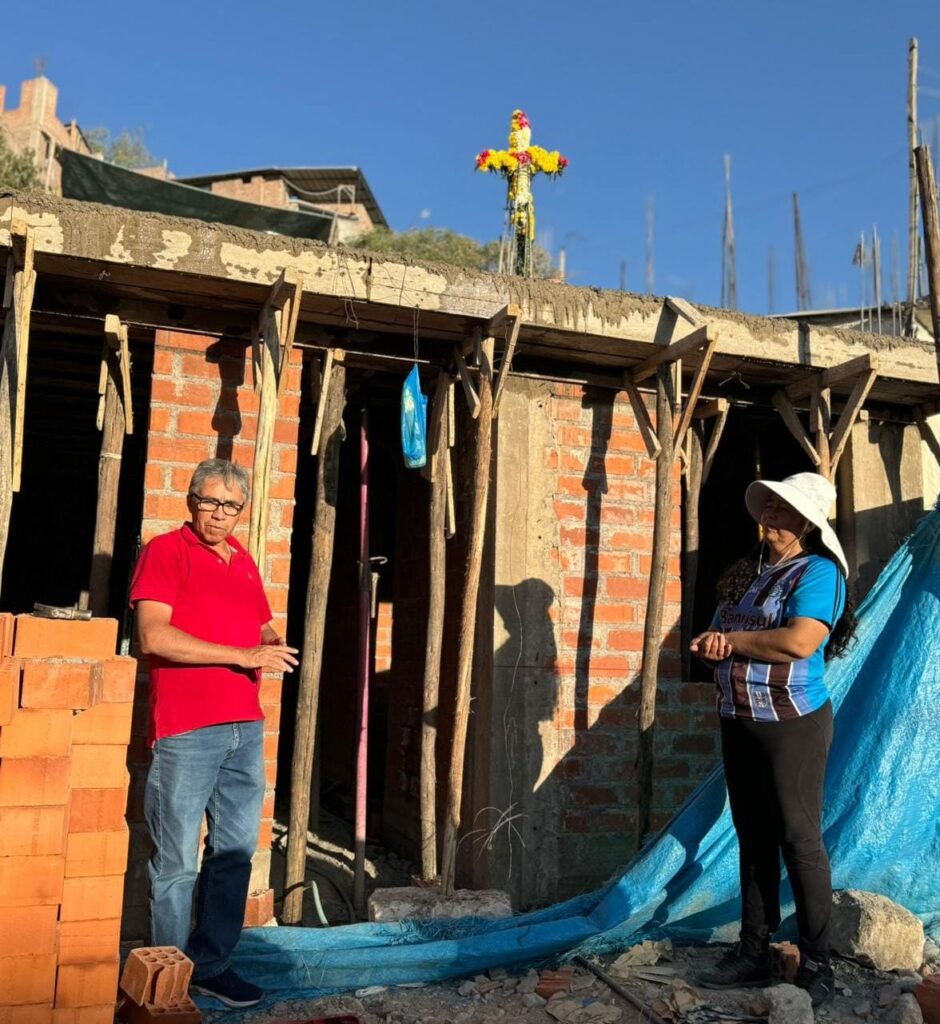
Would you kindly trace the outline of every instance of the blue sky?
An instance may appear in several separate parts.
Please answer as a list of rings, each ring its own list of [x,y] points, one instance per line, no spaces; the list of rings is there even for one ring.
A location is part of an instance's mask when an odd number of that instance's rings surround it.
[[[920,118],[931,130],[940,117],[940,8],[935,0],[839,0],[583,2],[418,2],[331,4],[285,0],[279,4],[242,0],[144,3],[36,1],[5,6],[0,37],[0,78],[14,107],[20,80],[32,76],[37,57],[60,90],[59,115],[88,126],[143,130],[147,145],[181,175],[273,165],[360,165],[391,225],[399,230],[424,222],[489,239],[502,230],[502,182],[473,172],[473,157],[482,147],[504,148],[510,112],[520,105],[531,117],[534,142],[564,152],[572,162],[563,180],[537,180],[539,236],[554,250],[566,245],[569,281],[617,288],[624,260],[629,290],[644,290],[646,200],[655,196],[655,290],[717,305],[720,296],[724,153],[732,155],[739,308],[761,313],[768,311],[768,250],[776,250],[776,310],[795,309],[791,192],[798,191],[815,306],[858,302],[859,272],[850,262],[860,231],[877,226],[882,239],[885,296],[889,296],[891,235],[899,236],[903,288],[907,198],[905,107],[908,38],[919,37],[921,72]]]

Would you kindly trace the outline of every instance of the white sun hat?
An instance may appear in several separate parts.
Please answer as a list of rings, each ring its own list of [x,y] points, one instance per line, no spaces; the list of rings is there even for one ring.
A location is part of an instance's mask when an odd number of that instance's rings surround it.
[[[847,578],[848,564],[842,547],[828,520],[829,512],[836,499],[836,489],[826,478],[815,472],[804,472],[792,475],[781,481],[760,480],[752,482],[746,490],[745,504],[752,517],[759,522],[764,508],[771,495],[776,495],[820,530],[822,543],[833,555]]]

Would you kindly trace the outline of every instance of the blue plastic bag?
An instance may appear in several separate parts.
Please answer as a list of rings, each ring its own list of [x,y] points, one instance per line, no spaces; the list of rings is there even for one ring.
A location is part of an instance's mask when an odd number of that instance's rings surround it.
[[[427,459],[427,443],[426,439],[427,423],[427,397],[421,392],[418,365],[414,364],[403,385],[401,405],[401,432],[403,456],[407,467],[417,469],[424,467]]]

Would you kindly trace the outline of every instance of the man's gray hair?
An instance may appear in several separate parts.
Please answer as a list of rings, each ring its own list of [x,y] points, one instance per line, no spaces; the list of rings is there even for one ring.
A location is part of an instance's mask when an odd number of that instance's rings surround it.
[[[250,478],[247,470],[242,466],[228,460],[215,458],[205,460],[198,464],[193,473],[189,489],[191,493],[198,493],[203,483],[211,479],[221,479],[230,490],[236,485],[242,490],[246,504],[250,498]]]

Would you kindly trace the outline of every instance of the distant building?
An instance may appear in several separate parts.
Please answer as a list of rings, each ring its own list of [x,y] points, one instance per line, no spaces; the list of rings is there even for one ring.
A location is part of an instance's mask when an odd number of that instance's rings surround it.
[[[883,304],[880,308],[871,306],[803,310],[774,315],[818,326],[843,328],[856,331],[900,337],[903,333],[903,304]],[[919,340],[933,341],[933,332],[930,310],[926,300],[919,300],[914,307],[914,337]]]
[[[12,109],[5,108],[6,87],[0,84],[0,128],[4,129],[11,148],[17,153],[32,151],[42,185],[49,191],[57,193],[61,192],[61,168],[56,151],[59,146],[88,156],[92,152],[75,119],[66,124],[57,117],[58,88],[48,79],[41,75],[21,83],[19,106]]]
[[[301,168],[265,168],[181,178],[176,180],[229,198],[304,212],[327,212],[334,216],[334,227],[331,242],[344,242],[377,227],[387,227],[388,223],[377,202],[361,169],[354,167],[305,167]]]
[[[94,154],[75,119],[65,125],[57,116],[58,88],[43,75],[21,83],[19,107],[5,109],[5,86],[0,85],[0,123],[14,152],[32,151],[42,186],[49,192],[80,200],[101,202],[146,212],[160,212],[336,243],[346,242],[363,233],[388,224],[361,169],[353,167],[266,168],[179,178],[165,164],[129,170],[106,163],[100,153]],[[281,211],[276,215],[266,213],[258,207]]]

